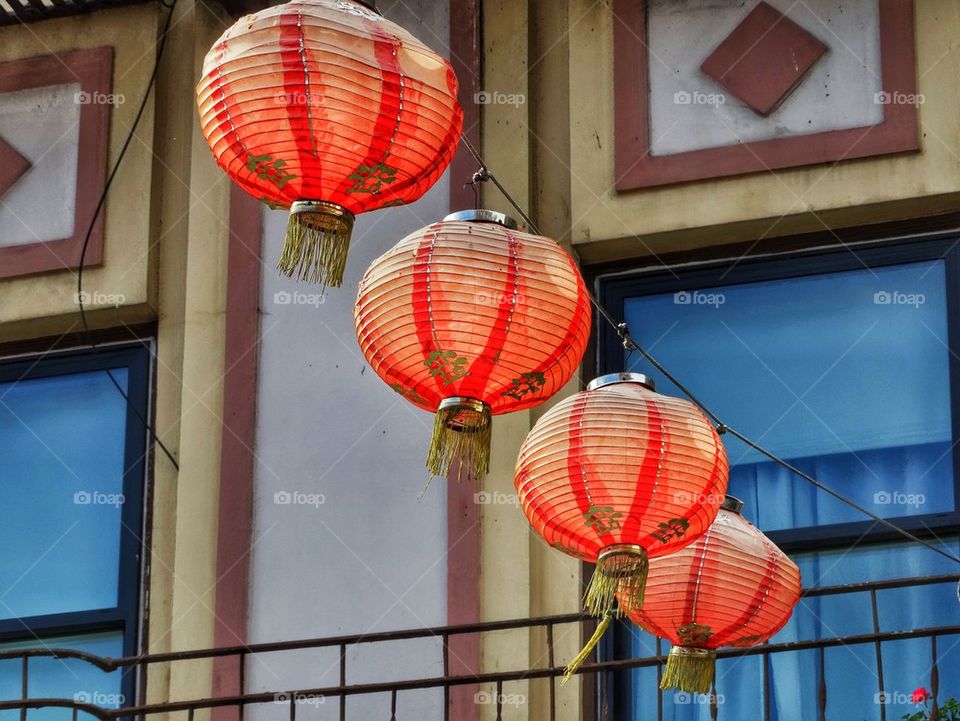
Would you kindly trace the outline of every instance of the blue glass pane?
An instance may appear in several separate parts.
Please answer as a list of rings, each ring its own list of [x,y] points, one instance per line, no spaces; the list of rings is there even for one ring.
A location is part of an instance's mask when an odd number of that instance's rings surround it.
[[[86,662],[74,659],[39,658],[30,658],[28,695],[33,698],[53,698],[73,700],[115,709],[125,703],[121,693],[121,670],[107,673]],[[122,634],[111,632],[78,636],[53,637],[27,642],[0,644],[0,651],[29,648],[69,648],[104,657],[118,657],[123,655]],[[21,660],[0,660],[0,698],[7,700],[21,698]],[[27,716],[28,721],[70,721],[72,713],[71,709],[30,709]],[[0,721],[18,721],[19,711],[1,711]],[[79,717],[92,721],[95,717],[81,713]]]
[[[126,404],[104,371],[0,383],[0,547],[17,551],[0,554],[0,618],[23,617],[116,606],[117,599],[126,417]],[[111,371],[121,387],[126,388],[128,371],[124,368]]]
[[[937,261],[630,298],[625,301],[625,317],[635,337],[724,419],[768,448],[882,515],[893,517],[954,511],[944,263]],[[857,512],[796,479],[728,435],[724,438],[731,461],[731,492],[747,501],[746,515],[765,531],[864,520]],[[630,370],[652,372],[637,354]],[[667,381],[653,372],[661,391],[677,393]]]

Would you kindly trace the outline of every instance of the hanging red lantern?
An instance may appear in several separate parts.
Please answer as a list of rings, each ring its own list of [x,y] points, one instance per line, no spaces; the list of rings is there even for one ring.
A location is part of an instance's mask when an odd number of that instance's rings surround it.
[[[724,446],[712,425],[691,402],[655,393],[653,380],[636,372],[602,376],[589,384],[588,389],[564,400],[542,416],[522,444],[516,468],[515,483],[520,505],[535,531],[552,546],[572,556],[597,564],[584,601],[590,614],[603,618],[593,638],[568,668],[568,677],[583,662],[613,618],[642,603],[650,558],[673,552],[700,537],[712,522],[723,499],[728,479],[728,463]],[[617,586],[625,586],[631,591],[619,608],[614,608]]]
[[[714,682],[716,649],[723,646],[748,647],[765,642],[785,625],[800,597],[801,583],[799,568],[773,542],[740,515],[743,503],[728,496],[714,522],[703,536],[677,552],[650,560],[648,587],[641,607],[630,602],[628,588],[621,590],[619,600],[631,609],[629,617],[646,631],[669,640],[672,645],[660,689],[674,688],[694,693],[709,693]]]
[[[492,415],[526,409],[544,402],[572,378],[579,365],[591,330],[588,292],[571,257],[553,240],[517,230],[515,222],[500,213],[482,210],[455,213],[406,237],[369,267],[360,284],[355,310],[356,333],[361,350],[376,374],[416,406],[437,414],[427,465],[433,475],[446,476],[453,462],[459,461],[460,472],[480,477],[488,472]]]
[[[462,131],[463,113],[457,99],[458,83],[450,64],[404,29],[380,16],[373,3],[348,0],[296,0],[245,16],[227,30],[207,54],[197,91],[202,131],[218,163],[243,190],[273,207],[290,208],[290,220],[278,269],[286,275],[334,286],[340,286],[355,214],[418,200],[440,177],[451,160]]]

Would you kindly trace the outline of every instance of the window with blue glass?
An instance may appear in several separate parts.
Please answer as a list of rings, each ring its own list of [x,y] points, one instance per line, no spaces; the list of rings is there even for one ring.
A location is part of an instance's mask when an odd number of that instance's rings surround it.
[[[875,512],[958,553],[958,428],[960,265],[955,238],[765,260],[746,260],[685,271],[640,273],[600,280],[602,302],[627,323],[633,336],[723,419],[786,460]],[[956,573],[955,565],[930,550],[895,539],[888,530],[725,435],[731,470],[729,493],[745,501],[744,515],[788,551],[801,568],[805,588]],[[720,660],[716,676],[721,718],[815,719],[822,680],[827,690],[828,718],[898,719],[913,708],[908,695],[915,687],[930,687],[933,655],[928,637],[883,642],[879,669],[873,643],[826,648],[822,665],[817,649]],[[803,598],[789,624],[771,642],[778,643],[850,636],[874,631],[869,592]],[[882,632],[960,625],[956,584],[938,583],[877,591],[878,624]],[[710,711],[702,699],[658,691],[655,666],[618,675],[613,695],[625,719],[708,719]],[[614,333],[601,331],[600,371],[636,370],[654,376],[659,392],[680,394],[636,353],[626,353]],[[940,702],[960,695],[960,636],[937,637]],[[626,625],[618,631],[614,652],[621,656],[656,656],[658,640]],[[881,670],[886,696],[878,699]],[[764,678],[771,692],[764,703]]]
[[[148,353],[139,347],[0,362],[0,544],[5,550],[0,556],[0,652],[26,648],[69,648],[109,658],[136,654],[138,618],[146,441],[142,418],[147,417]],[[37,658],[30,660],[28,696],[76,699],[111,708],[133,702],[133,677],[120,671],[107,673],[77,659]],[[0,659],[0,698],[18,698],[21,694],[21,661]],[[30,710],[30,721],[71,718],[69,709]],[[0,712],[0,718],[19,718],[18,712]]]

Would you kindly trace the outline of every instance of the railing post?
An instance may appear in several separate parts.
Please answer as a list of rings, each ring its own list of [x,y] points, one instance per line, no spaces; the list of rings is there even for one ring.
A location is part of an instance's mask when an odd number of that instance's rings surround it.
[[[341,691],[346,685],[346,643],[340,643],[340,683]],[[339,696],[339,717],[340,721],[345,721],[346,717],[346,697],[342,692]]]
[[[825,650],[822,646],[818,648],[819,662],[818,708],[818,717],[819,721],[826,721],[825,713],[827,704],[827,690],[825,670]]]
[[[657,666],[657,721],[663,721],[663,691],[659,689],[662,681],[663,669],[662,663],[658,661]],[[659,659],[662,655],[662,639],[658,636],[656,639],[656,654]]]
[[[238,691],[241,696],[245,695],[246,691],[246,685],[245,681],[246,673],[246,662],[247,654],[241,650],[239,662],[239,686]],[[239,705],[239,721],[244,721],[245,717],[245,704],[242,700]]]
[[[443,633],[442,638],[442,661],[443,677],[449,676],[449,633]],[[450,715],[450,704],[451,690],[449,685],[444,685],[443,689],[444,707],[444,721],[449,721]]]
[[[770,721],[771,715],[771,696],[769,672],[770,657],[769,653],[764,653],[761,658],[762,662],[763,692],[763,714],[764,721]]]
[[[877,667],[877,675],[881,702],[880,707],[880,721],[886,721],[886,703],[882,656],[882,643],[878,636],[875,645],[875,651]],[[878,610],[877,595],[876,589],[870,589],[873,628],[874,633],[879,635],[880,631]]]
[[[546,629],[546,637],[548,657],[548,667],[552,669],[555,664],[554,639],[554,623],[548,623]],[[549,717],[550,721],[556,721],[556,676],[551,675],[549,679]]]
[[[24,655],[22,658],[22,665],[21,672],[22,676],[21,681],[21,697],[24,702],[29,698],[28,687],[28,656]],[[20,721],[26,721],[27,713],[26,704],[20,708]]]
[[[930,721],[939,721],[939,708],[938,703],[939,681],[938,655],[937,648],[937,636],[932,634],[931,639],[932,660],[931,667],[931,683],[932,705],[930,717]]]

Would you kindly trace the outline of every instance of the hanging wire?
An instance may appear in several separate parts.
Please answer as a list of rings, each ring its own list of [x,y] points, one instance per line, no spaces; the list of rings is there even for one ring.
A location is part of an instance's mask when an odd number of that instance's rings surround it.
[[[739,431],[725,423],[685,385],[644,348],[633,339],[625,322],[618,322],[588,288],[587,293],[590,301],[600,316],[610,325],[620,338],[624,348],[629,352],[637,352],[707,416],[715,425],[719,435],[729,433],[751,448],[787,470],[843,503],[909,540],[925,547],[960,565],[960,557],[913,534],[889,520],[869,510],[786,461]],[[542,235],[536,225],[523,210],[487,166],[479,152],[464,134],[461,140],[480,167],[473,179],[481,173],[494,184],[507,201],[522,218],[532,233]],[[960,585],[958,585],[958,598],[960,598]]]
[[[159,39],[153,69],[133,122],[101,193],[87,229],[81,251],[77,274],[76,296],[85,340],[90,349],[96,351],[100,348],[96,342],[89,325],[84,304],[83,285],[83,275],[86,257],[95,224],[103,209],[110,189],[121,164],[132,141],[147,104],[149,97],[155,86],[160,66],[160,62],[168,37],[177,0],[172,0],[168,5],[164,0],[160,0],[160,4],[169,9],[161,35]],[[163,452],[178,472],[179,464],[171,452],[157,435],[154,428],[134,404],[108,368],[105,372],[118,392],[146,430],[150,438]]]

